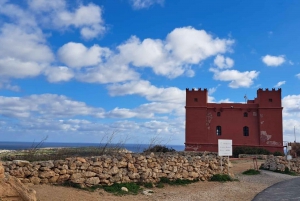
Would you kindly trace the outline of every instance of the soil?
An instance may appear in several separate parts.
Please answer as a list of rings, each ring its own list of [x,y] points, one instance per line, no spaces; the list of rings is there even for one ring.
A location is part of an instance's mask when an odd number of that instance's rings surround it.
[[[116,196],[106,192],[102,189],[98,189],[94,192],[89,192],[69,187],[56,186],[52,185],[35,185],[30,187],[37,191],[37,197],[39,201],[92,201],[96,200],[123,201],[135,201],[146,200],[153,201],[168,200],[173,201],[178,200],[207,200],[221,201],[231,200],[229,201],[238,200],[236,201],[245,200],[243,201],[252,200],[255,196],[255,195],[273,184],[286,179],[294,178],[290,176],[280,176],[276,179],[275,174],[270,176],[268,172],[257,176],[247,176],[240,174],[249,168],[254,168],[254,164],[252,159],[243,159],[241,160],[231,160],[233,167],[229,169],[239,181],[221,183],[219,182],[211,182],[207,181],[203,182],[198,182],[184,186],[171,186],[167,185],[163,188],[152,188],[153,194],[148,196],[141,193],[137,195]],[[263,161],[258,160],[258,167]]]

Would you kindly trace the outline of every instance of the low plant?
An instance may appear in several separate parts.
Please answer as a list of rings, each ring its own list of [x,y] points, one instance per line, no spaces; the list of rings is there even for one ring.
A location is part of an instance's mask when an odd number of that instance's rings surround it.
[[[140,186],[135,183],[124,183],[118,184],[120,183],[114,183],[113,185],[109,186],[103,186],[103,188],[106,192],[113,193],[115,195],[122,195],[131,194],[136,195],[141,190]],[[122,187],[126,187],[128,190],[128,192],[126,191],[121,190]]]
[[[164,184],[162,183],[157,183],[156,186],[158,188],[164,188]]]
[[[162,153],[171,152],[175,152],[176,150],[172,148],[168,148],[167,146],[163,145],[154,145],[156,146],[151,146],[143,151],[144,152],[164,152]]]
[[[234,147],[233,150],[233,157],[238,158],[239,156],[239,154],[250,154],[259,155],[257,154],[267,155],[271,154],[271,152],[265,149],[257,147],[250,147],[244,146],[240,146],[238,147]]]
[[[275,156],[284,156],[284,153],[279,151],[276,151],[272,154]]]
[[[216,174],[212,176],[210,180],[211,181],[225,182],[230,181],[234,181],[234,179],[228,175],[226,174]]]
[[[261,166],[260,169],[263,170],[272,171],[278,173],[285,174],[293,176],[299,176],[299,174],[295,173],[297,172],[292,171],[287,167],[286,166],[284,171],[278,170],[271,170],[267,168],[263,168],[263,166]]]
[[[260,174],[260,171],[258,170],[253,169],[249,169],[245,171],[241,174],[248,175],[255,175]]]
[[[153,188],[153,183],[149,182],[150,183],[145,183],[142,185],[146,188]]]
[[[193,183],[198,181],[200,180],[194,180],[182,179],[170,180],[170,179],[165,177],[161,177],[159,183],[163,184],[176,185],[185,185]]]

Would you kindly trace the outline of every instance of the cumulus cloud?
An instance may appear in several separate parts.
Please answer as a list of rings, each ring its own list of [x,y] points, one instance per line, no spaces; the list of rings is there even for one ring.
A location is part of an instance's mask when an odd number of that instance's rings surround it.
[[[60,27],[64,27],[73,26],[80,29],[80,32],[83,38],[88,39],[92,39],[104,33],[106,29],[104,25],[104,21],[102,18],[102,9],[98,6],[94,4],[91,3],[86,6],[85,5],[81,5],[73,12],[66,10],[61,11],[57,13],[54,13],[53,23],[57,26]]]
[[[278,66],[284,63],[285,61],[285,56],[283,55],[275,56],[267,55],[263,57],[262,58],[263,63],[264,63],[268,66]]]
[[[225,68],[229,68],[233,67],[234,63],[234,62],[231,58],[222,56],[223,55],[217,55],[214,60],[214,63],[217,67],[221,69]]]
[[[65,0],[50,0],[52,1],[44,0],[28,0],[28,4],[30,9],[38,18],[38,22],[49,28],[50,24],[53,27],[60,29],[65,29],[71,27],[79,29],[81,36],[85,39],[92,39],[97,37],[103,34],[106,30],[102,16],[102,8],[96,5],[91,3],[87,5],[80,4],[78,7],[73,10],[69,9],[67,4]]]
[[[175,87],[163,88],[158,88],[150,83],[149,81],[141,80],[136,80],[138,81],[133,81],[122,84],[117,84],[109,85],[108,88],[110,95],[114,96],[131,95],[139,95],[146,98],[147,100],[152,101],[158,101],[178,103],[184,103],[185,101],[185,91]]]
[[[103,48],[97,45],[93,45],[93,46],[89,48],[85,47],[82,43],[78,43],[70,42],[61,47],[58,51],[58,56],[61,62],[70,67],[79,68],[89,66],[93,66],[99,64],[102,60],[102,58],[107,58],[110,54],[110,50],[107,48]]]
[[[164,0],[130,0],[130,2],[133,8],[136,9],[140,9],[147,8],[153,5],[154,4],[158,4],[162,5],[164,4]]]
[[[285,84],[287,82],[285,81],[281,81],[277,83],[274,87],[279,87]]]
[[[68,67],[62,66],[58,66],[60,67],[50,67],[46,69],[44,74],[45,74],[49,82],[55,82],[68,81],[74,77],[74,72],[70,69]]]
[[[213,78],[216,80],[225,81],[229,81],[229,87],[233,88],[246,87],[250,87],[253,83],[253,79],[255,79],[258,77],[259,73],[260,72],[254,71],[250,71],[240,72],[236,70],[228,70],[220,71],[217,69],[215,69],[211,68],[210,71],[214,73],[214,74]]]
[[[151,67],[155,74],[165,76],[170,78],[174,78],[186,73],[187,76],[194,76],[194,72],[191,68],[191,65],[198,64],[207,58],[215,55],[229,51],[231,46],[234,42],[233,40],[216,38],[202,30],[198,30],[192,27],[183,27],[175,29],[167,35],[166,40],[152,39],[146,39],[141,41],[137,37],[133,36],[124,43],[118,46],[119,53],[117,56],[119,61],[130,64],[136,67]],[[230,59],[228,59],[228,65],[232,65]]]
[[[300,112],[300,95],[287,95],[289,96],[285,96],[282,100],[282,104],[284,108],[284,114],[286,115],[297,112]]]
[[[92,68],[84,69],[76,74],[76,79],[83,82],[92,83],[103,83],[101,84],[113,83],[122,82],[130,80],[138,80],[140,76],[137,72],[125,65],[112,62],[109,62],[102,65],[98,65],[98,66]]]
[[[103,117],[104,111],[102,108],[94,108],[87,106],[84,102],[80,102],[72,100],[63,95],[49,94],[42,94],[40,95],[34,95],[23,97],[8,97],[0,96],[0,114],[4,116],[11,117],[23,118],[43,116],[41,117],[46,118],[60,118],[65,117],[86,116]]]

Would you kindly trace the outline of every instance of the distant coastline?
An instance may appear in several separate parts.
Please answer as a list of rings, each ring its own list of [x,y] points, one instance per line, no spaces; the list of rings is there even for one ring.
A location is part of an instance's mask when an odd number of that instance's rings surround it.
[[[105,145],[106,144],[96,143],[72,143],[52,142],[43,142],[42,144],[37,147],[40,148],[52,148],[73,147],[97,147]],[[0,142],[0,150],[21,150],[33,148],[38,145],[39,142]],[[145,149],[149,147],[149,144],[125,144],[121,147],[130,151],[135,152],[141,152]],[[184,145],[165,145],[169,148],[173,148],[177,151],[183,151],[184,149]],[[112,144],[109,146],[113,147],[118,144]]]

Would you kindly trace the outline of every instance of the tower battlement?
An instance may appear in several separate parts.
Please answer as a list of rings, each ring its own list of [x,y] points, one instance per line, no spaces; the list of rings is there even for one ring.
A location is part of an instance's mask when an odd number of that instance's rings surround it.
[[[186,88],[186,91],[199,91],[206,92],[207,90],[207,88],[202,89],[200,88],[196,89],[198,88],[190,88],[192,89]]]
[[[281,88],[278,88],[277,90],[274,88],[270,89],[268,88],[264,88],[266,89],[259,88],[258,91],[276,91],[280,92],[281,90]]]

